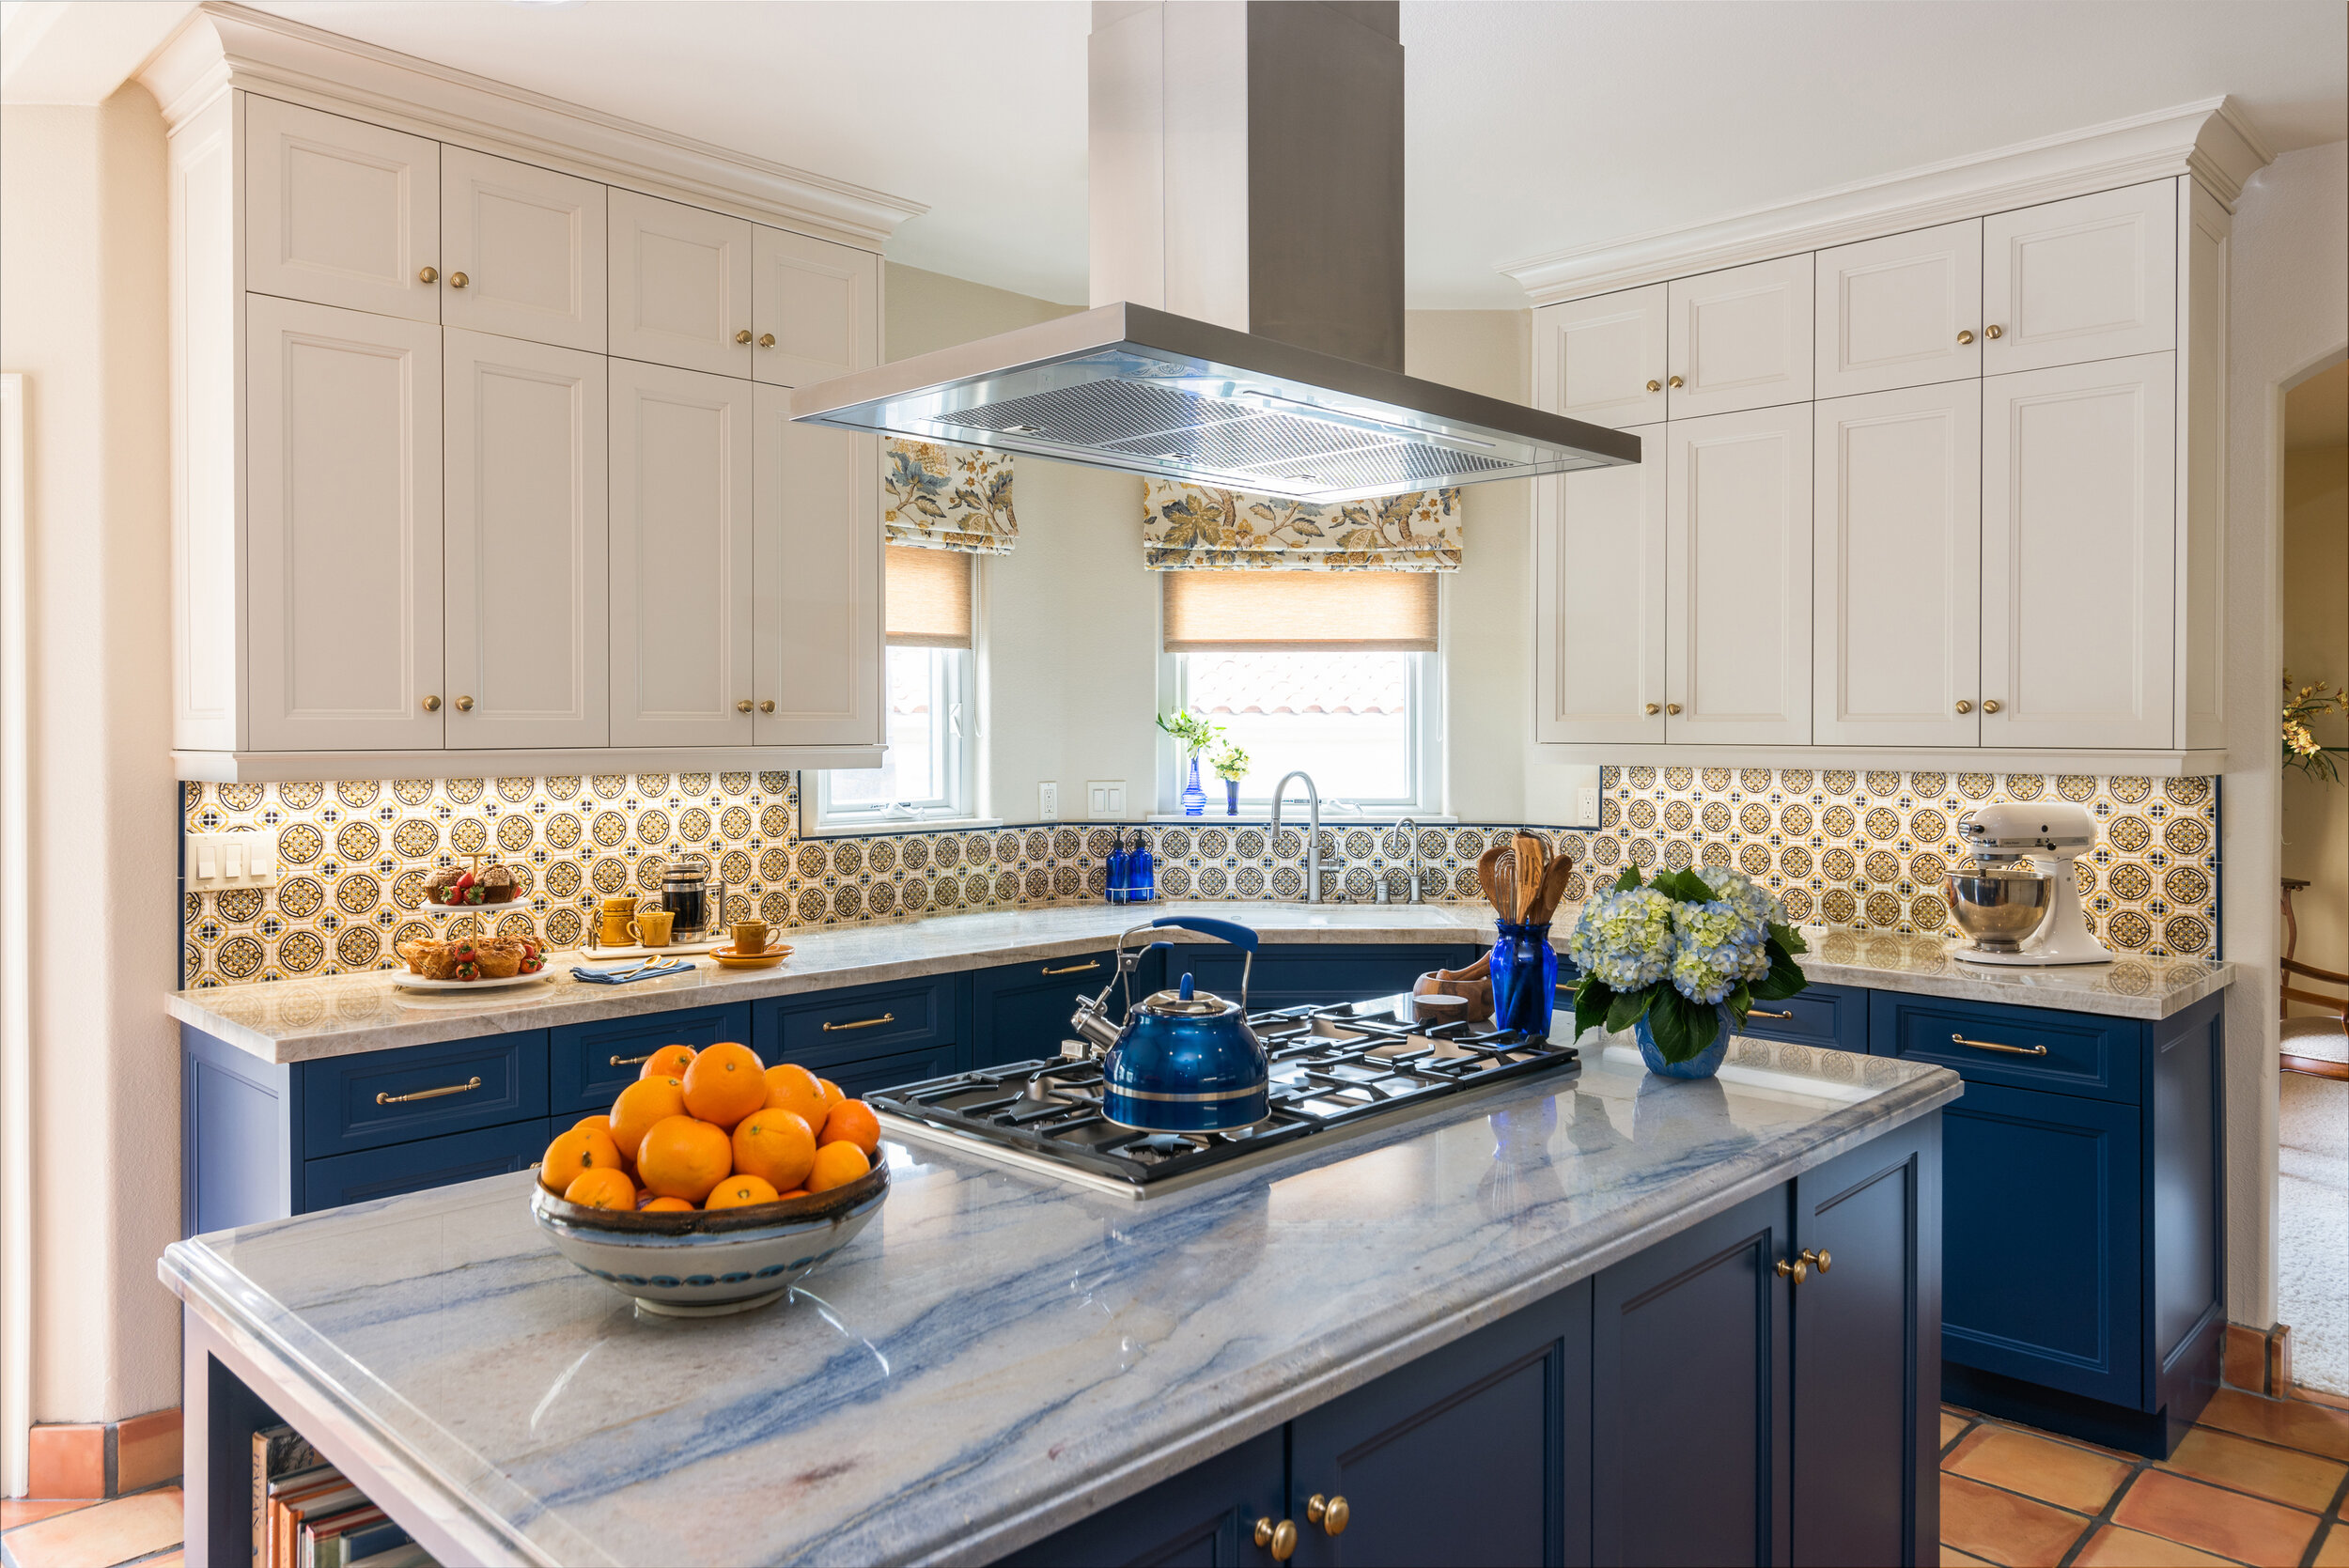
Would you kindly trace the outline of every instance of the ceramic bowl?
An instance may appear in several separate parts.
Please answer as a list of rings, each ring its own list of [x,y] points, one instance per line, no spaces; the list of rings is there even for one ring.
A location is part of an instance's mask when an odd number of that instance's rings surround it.
[[[716,1212],[617,1212],[575,1205],[534,1182],[531,1203],[534,1219],[570,1262],[657,1314],[708,1317],[752,1310],[778,1299],[843,1248],[878,1214],[889,1189],[886,1161],[851,1184],[803,1198]]]

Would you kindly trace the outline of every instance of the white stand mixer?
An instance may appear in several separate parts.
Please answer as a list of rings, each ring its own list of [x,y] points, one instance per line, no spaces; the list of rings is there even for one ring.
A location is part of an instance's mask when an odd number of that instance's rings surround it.
[[[1978,862],[2021,858],[2050,883],[2048,912],[2038,929],[2013,951],[1994,951],[1968,943],[1953,946],[1952,956],[1968,963],[2028,966],[2049,966],[2110,962],[2118,955],[2103,946],[2086,925],[2073,861],[2094,846],[2096,823],[2086,808],[2067,802],[1995,802],[1968,814],[1958,823],[1958,835]]]

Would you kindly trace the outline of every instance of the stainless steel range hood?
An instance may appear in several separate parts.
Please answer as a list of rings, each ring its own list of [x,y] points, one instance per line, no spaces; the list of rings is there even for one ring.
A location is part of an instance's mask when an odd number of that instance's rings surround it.
[[[1322,503],[1640,461],[1639,438],[1403,375],[1402,52],[1397,4],[1322,0],[1096,0],[1090,54],[1091,311],[802,388],[792,396],[795,420],[1024,453],[1166,478]]]

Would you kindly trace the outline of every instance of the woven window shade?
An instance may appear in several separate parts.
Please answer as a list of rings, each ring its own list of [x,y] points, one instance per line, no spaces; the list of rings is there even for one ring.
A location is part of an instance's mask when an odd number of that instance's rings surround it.
[[[885,551],[886,643],[892,646],[971,648],[972,639],[972,566],[970,553],[890,544]]]
[[[1427,572],[1188,570],[1164,573],[1164,649],[1169,652],[1326,650],[1433,652],[1437,647],[1437,576]]]

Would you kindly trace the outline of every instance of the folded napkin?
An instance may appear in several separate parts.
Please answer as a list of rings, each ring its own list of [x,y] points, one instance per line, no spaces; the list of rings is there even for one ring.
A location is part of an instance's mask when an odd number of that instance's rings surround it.
[[[692,971],[694,967],[690,960],[680,959],[668,964],[634,970],[627,969],[599,970],[575,966],[570,971],[575,979],[584,982],[610,985],[620,985]]]

